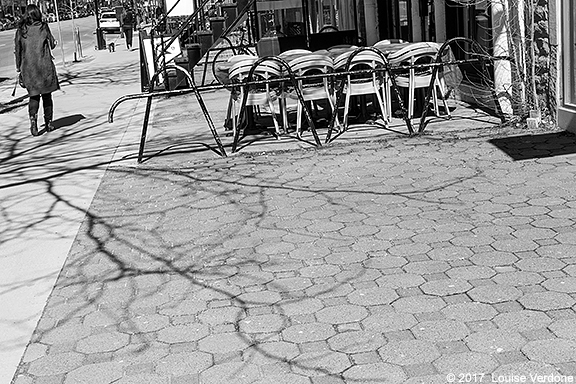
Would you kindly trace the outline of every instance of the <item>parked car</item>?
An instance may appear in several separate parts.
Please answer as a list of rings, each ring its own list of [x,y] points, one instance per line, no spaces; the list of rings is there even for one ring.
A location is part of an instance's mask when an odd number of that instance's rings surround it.
[[[8,15],[4,18],[0,18],[0,30],[7,30],[15,28],[17,23],[14,19],[10,18]]]
[[[102,12],[99,21],[100,27],[104,32],[109,33],[120,32],[120,22],[117,18],[115,12]]]

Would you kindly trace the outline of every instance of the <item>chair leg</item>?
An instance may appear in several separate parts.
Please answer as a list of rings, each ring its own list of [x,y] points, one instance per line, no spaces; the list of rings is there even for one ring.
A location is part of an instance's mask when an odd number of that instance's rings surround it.
[[[228,124],[226,123],[235,117],[231,116],[233,106],[234,102],[233,99],[232,92],[231,92],[228,103],[226,116],[225,123],[225,128],[227,128],[226,124]],[[233,121],[232,124],[234,124]]]
[[[380,110],[382,114],[382,118],[384,122],[386,127],[388,126],[387,110],[383,102],[382,96],[380,92],[382,90],[377,87],[375,87],[375,92],[379,106]]]
[[[408,115],[410,119],[413,118],[414,108],[415,88],[416,87],[411,86],[409,87],[408,104]]]
[[[283,131],[287,133],[289,129],[289,125],[287,107],[286,98],[282,96],[279,100],[280,109],[281,111],[282,123]]]
[[[338,109],[336,105],[337,99],[336,95],[335,94],[327,93],[328,97],[326,98],[328,99],[331,110],[331,114],[330,119],[335,113],[335,126],[340,127],[340,123],[338,117]]]
[[[437,78],[436,82],[437,81],[440,92],[440,96],[442,100],[447,116],[451,117],[451,113],[445,98],[446,93],[446,89],[445,84],[443,80],[438,80]]]
[[[386,114],[385,119],[389,124],[392,120],[392,116],[393,110],[392,112],[391,95],[391,90],[390,81],[387,77],[383,83],[381,88],[382,90],[382,97],[384,101],[384,105],[386,108]]]
[[[280,126],[274,109],[274,105],[271,99],[268,99],[268,103],[272,117],[275,129],[276,136],[279,140],[279,135],[281,134],[280,130]]]
[[[303,108],[300,102],[298,102],[297,107],[297,115],[296,130],[296,134],[299,139],[302,135],[302,120]]]
[[[344,110],[343,125],[343,131],[346,131],[348,127],[348,120],[350,103],[350,99],[351,97],[350,92],[347,92],[346,95]]]
[[[232,131],[233,137],[236,137],[236,131],[238,128],[237,114],[236,103],[233,99],[232,101],[232,114],[231,118],[232,122]]]
[[[433,104],[434,112],[436,116],[440,116],[440,113],[438,103],[438,98],[436,84],[435,84],[432,89]]]

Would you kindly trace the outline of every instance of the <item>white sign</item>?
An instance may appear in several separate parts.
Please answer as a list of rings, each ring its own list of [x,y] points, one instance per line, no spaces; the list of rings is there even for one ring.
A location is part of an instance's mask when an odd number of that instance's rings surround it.
[[[170,16],[186,16],[191,15],[194,11],[194,0],[166,0],[166,10],[167,12],[171,10],[174,5],[174,9],[166,16],[172,17]]]
[[[179,38],[177,38],[168,46],[166,46],[171,38],[172,37],[165,37],[159,36],[154,38],[155,52],[156,61],[158,64],[158,69],[161,69],[164,65],[169,63],[182,54]],[[154,62],[154,58],[152,50],[151,38],[144,38],[142,41],[145,54],[146,64],[150,80],[155,73]],[[162,83],[163,79],[161,72],[158,77],[158,82]]]

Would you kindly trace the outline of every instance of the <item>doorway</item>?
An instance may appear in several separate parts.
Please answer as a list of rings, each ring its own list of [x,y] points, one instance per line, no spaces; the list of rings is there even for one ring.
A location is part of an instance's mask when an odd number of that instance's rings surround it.
[[[413,0],[378,0],[378,14],[380,37],[381,40],[386,39],[401,39],[407,41],[414,41],[412,31],[412,16],[411,9]]]

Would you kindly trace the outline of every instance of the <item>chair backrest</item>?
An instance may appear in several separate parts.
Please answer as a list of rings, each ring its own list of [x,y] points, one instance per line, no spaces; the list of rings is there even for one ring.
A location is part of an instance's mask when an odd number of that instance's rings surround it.
[[[283,58],[283,59],[287,57],[298,55],[305,55],[310,54],[313,52],[312,51],[304,49],[291,49],[289,50],[288,50],[279,54],[278,57]]]
[[[327,55],[312,53],[312,54],[301,56],[289,62],[289,66],[295,75],[298,76],[324,75],[333,72],[334,67],[332,59]],[[299,84],[303,86],[316,86],[328,84],[328,80],[325,76],[316,78],[300,79]]]
[[[372,46],[385,45],[398,44],[402,44],[407,43],[407,41],[400,39],[386,39],[377,42]]]
[[[426,59],[427,61],[434,60],[438,53],[440,46],[438,43],[432,42],[420,42],[416,43],[412,43],[401,49],[389,55],[388,59],[391,65],[411,64],[415,64],[422,59]]]
[[[231,64],[233,64],[240,61],[246,60],[250,60],[257,59],[257,56],[245,54],[237,54],[239,55],[234,55],[228,58],[227,62]]]
[[[346,52],[338,56],[334,61],[334,68],[337,70],[345,70],[349,59],[351,55],[354,55],[351,60],[349,70],[368,68],[373,69],[385,67],[386,65],[385,59],[384,59],[377,53],[373,51],[369,50],[363,50],[355,54],[354,53],[357,51],[350,52]]]
[[[240,60],[232,65],[229,71],[229,78],[232,83],[239,83],[246,81],[251,70],[258,58],[257,57],[253,57]],[[269,60],[271,61],[264,61],[258,64],[254,69],[252,80],[256,81],[273,79],[273,78],[281,76],[281,68],[279,63]]]
[[[326,73],[330,72],[333,69],[334,65],[332,60],[329,56],[315,53],[310,54],[301,56],[290,61],[289,65],[293,72],[299,75],[305,75],[311,72]]]

